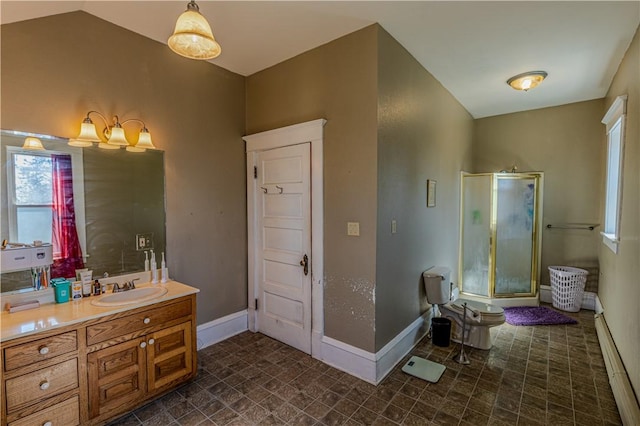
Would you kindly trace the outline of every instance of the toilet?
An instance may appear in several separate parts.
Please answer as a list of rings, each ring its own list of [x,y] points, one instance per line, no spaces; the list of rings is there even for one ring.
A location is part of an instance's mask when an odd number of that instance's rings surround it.
[[[422,273],[428,303],[437,305],[442,317],[450,319],[452,323],[452,333],[451,340],[460,343],[462,339],[462,333],[464,309],[464,302],[467,306],[465,345],[484,350],[489,350],[493,345],[490,328],[505,323],[504,311],[501,307],[477,301],[461,298],[451,301],[444,295],[451,295],[450,269],[445,267],[434,267]]]

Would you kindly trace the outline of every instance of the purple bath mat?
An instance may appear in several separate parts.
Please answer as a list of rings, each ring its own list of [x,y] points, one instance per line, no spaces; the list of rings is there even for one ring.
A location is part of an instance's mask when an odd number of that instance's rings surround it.
[[[538,325],[577,324],[576,320],[561,313],[547,307],[536,307],[525,306],[521,307],[507,307],[503,308],[505,314],[506,322],[512,325],[523,325],[527,326]]]

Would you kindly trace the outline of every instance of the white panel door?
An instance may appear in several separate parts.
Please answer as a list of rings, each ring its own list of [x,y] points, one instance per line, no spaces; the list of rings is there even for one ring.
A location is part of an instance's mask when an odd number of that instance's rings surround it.
[[[258,152],[257,160],[256,213],[258,233],[256,264],[258,277],[258,331],[307,353],[311,353],[311,273],[310,268],[311,244],[310,189],[310,144],[302,144]]]

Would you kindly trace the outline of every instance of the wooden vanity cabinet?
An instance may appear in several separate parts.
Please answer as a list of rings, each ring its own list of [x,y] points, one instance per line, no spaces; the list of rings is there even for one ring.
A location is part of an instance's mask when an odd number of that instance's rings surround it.
[[[2,357],[2,424],[11,426],[38,425],[67,425],[72,426],[80,424],[80,396],[82,379],[80,367],[82,360],[77,330],[62,329],[54,331],[43,332],[27,338],[19,338],[2,345],[1,351]]]
[[[98,425],[123,414],[193,378],[197,371],[195,327],[195,295],[188,296],[102,317],[62,329],[56,334],[51,333],[12,340],[2,345],[2,425],[16,426],[33,425]],[[42,390],[43,379],[49,381]]]

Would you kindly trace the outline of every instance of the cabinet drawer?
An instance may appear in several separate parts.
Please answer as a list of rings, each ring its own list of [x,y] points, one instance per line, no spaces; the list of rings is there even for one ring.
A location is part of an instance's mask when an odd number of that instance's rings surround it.
[[[11,347],[4,349],[5,370],[9,371],[60,355],[77,350],[77,335],[75,330],[67,333],[57,335]]]
[[[11,412],[30,404],[52,396],[78,387],[78,367],[77,358],[73,358],[68,361],[10,379],[6,380],[6,391],[7,411]]]
[[[191,299],[185,299],[176,303],[162,307],[154,308],[135,314],[120,318],[104,321],[98,324],[87,327],[87,345],[91,345],[112,339],[144,329],[160,325],[176,319],[191,315]]]
[[[63,426],[74,426],[79,425],[79,399],[77,395],[69,399],[23,418],[17,420],[8,424],[8,426],[27,426],[40,425]]]

